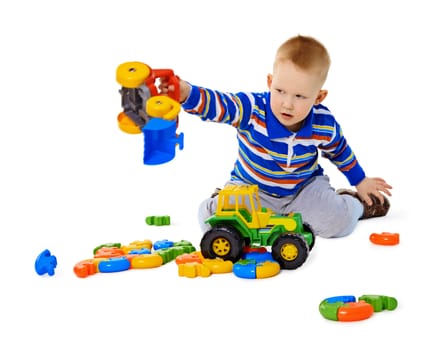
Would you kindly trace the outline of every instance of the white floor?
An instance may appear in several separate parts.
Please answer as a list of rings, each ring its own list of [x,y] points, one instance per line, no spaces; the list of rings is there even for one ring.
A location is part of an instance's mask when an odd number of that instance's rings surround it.
[[[345,0],[332,5],[327,1],[312,2],[256,1],[247,5],[228,0],[211,5],[203,1],[170,2],[145,1],[107,2],[18,2],[2,5],[0,70],[1,78],[0,179],[0,231],[2,243],[0,303],[1,349],[73,349],[153,347],[194,349],[257,348],[324,348],[335,349],[440,348],[438,318],[441,313],[439,207],[440,191],[436,147],[439,118],[440,51],[439,46],[440,21],[433,1],[387,3],[374,0],[363,5]],[[96,275],[81,280],[72,272],[75,263],[91,257],[94,247],[109,242],[129,243],[136,240],[188,240],[198,247],[201,234],[195,217],[199,202],[227,180],[237,151],[234,129],[202,122],[182,112],[179,131],[184,133],[184,148],[170,164],[147,167],[142,162],[143,137],[121,133],[115,120],[121,109],[114,69],[123,61],[142,61],[156,68],[172,68],[182,79],[223,91],[265,90],[274,52],[280,42],[297,33],[316,36],[328,46],[333,62],[327,86],[330,92],[325,102],[340,121],[348,140],[369,176],[382,176],[394,186],[391,211],[387,217],[361,222],[352,236],[337,240],[318,239],[309,259],[299,270],[282,272],[272,279],[244,280],[231,274],[191,279],[179,276],[174,262],[155,269]],[[363,322],[347,323],[328,321],[319,314],[318,305],[326,297],[345,295],[381,294],[396,297],[400,305],[395,311],[378,313]],[[38,276],[34,269],[35,258],[46,248],[59,260],[54,276]],[[374,246],[368,239],[371,232],[400,232],[401,243],[393,247]],[[146,226],[144,218],[151,215],[171,215],[171,226]],[[337,188],[347,186],[344,177],[323,160],[322,162]]]

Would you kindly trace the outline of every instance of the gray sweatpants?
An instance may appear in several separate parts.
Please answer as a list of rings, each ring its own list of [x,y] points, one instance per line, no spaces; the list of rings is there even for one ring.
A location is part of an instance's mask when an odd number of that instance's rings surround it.
[[[301,213],[304,223],[308,224],[315,235],[326,238],[333,238],[346,236],[352,232],[363,213],[363,205],[355,198],[348,195],[340,195],[336,194],[335,189],[331,187],[329,177],[325,175],[316,177],[299,192],[294,195],[283,197],[275,197],[260,191],[259,195],[262,207],[272,209],[275,213],[286,214],[293,212],[297,212]],[[205,232],[211,227],[204,221],[216,212],[218,196],[215,197],[207,199],[200,204],[198,216],[199,222],[202,230]],[[229,182],[226,184],[242,184],[238,182]]]

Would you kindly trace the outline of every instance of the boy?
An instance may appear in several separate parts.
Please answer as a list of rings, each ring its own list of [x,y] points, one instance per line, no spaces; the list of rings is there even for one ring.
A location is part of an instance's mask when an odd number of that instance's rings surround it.
[[[389,183],[378,177],[367,177],[343,135],[341,128],[327,107],[321,104],[327,96],[327,90],[322,90],[330,65],[330,59],[326,48],[314,38],[299,35],[284,42],[277,51],[273,67],[273,73],[267,76],[269,91],[264,93],[223,93],[193,85],[180,79],[180,102],[187,113],[198,115],[203,120],[230,124],[237,129],[239,148],[238,157],[228,183],[241,184],[258,184],[261,205],[281,214],[299,212],[314,234],[325,238],[342,237],[352,233],[358,220],[387,215],[390,205],[384,194],[391,196]],[[356,190],[334,190],[318,161],[319,152],[337,166]],[[199,215],[201,227],[205,232],[209,227],[204,221],[215,212],[217,203],[216,193],[200,204]],[[163,93],[173,88],[164,81],[159,85]]]

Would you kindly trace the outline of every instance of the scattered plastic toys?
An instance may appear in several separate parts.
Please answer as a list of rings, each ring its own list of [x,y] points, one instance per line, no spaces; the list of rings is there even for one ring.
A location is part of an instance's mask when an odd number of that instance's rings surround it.
[[[399,233],[381,232],[383,233],[372,233],[369,238],[372,243],[379,245],[386,245],[390,246],[399,244],[399,237],[400,239]]]
[[[364,320],[372,316],[374,312],[379,312],[385,310],[395,310],[398,304],[397,300],[395,298],[381,295],[364,295],[358,298],[358,300],[352,295],[344,295],[342,296],[337,296],[324,299],[319,306],[319,311],[323,317],[329,320],[345,322],[350,322]]]
[[[93,250],[94,258],[83,260],[76,264],[73,269],[77,277],[84,278],[95,274],[98,272],[105,273],[109,273],[125,271],[131,269],[143,269],[159,267],[173,260],[182,254],[194,252],[196,250],[190,242],[183,240],[178,242],[174,242],[167,240],[156,241],[153,245],[151,240],[146,240],[142,241],[135,241],[124,247],[119,243],[109,243],[98,246]]]
[[[55,256],[50,254],[50,250],[46,249],[44,251],[40,253],[36,259],[35,264],[35,271],[36,271],[38,275],[43,275],[47,273],[49,276],[53,276],[55,273],[55,269],[57,265],[57,260]]]
[[[267,251],[264,247],[255,248],[245,247],[244,252],[241,259],[234,263],[230,260],[226,260],[219,258],[205,258],[200,251],[189,254],[184,254],[176,258],[175,260],[179,268],[178,272],[179,276],[183,276],[193,278],[198,276],[203,277],[208,277],[213,274],[232,273],[237,277],[249,279],[261,279],[276,276],[281,270],[280,265],[272,257],[271,253]]]
[[[201,251],[197,251],[190,242],[184,240],[176,242],[165,239],[153,242],[147,239],[142,241],[136,241],[124,246],[119,243],[110,243],[102,244],[93,249],[93,258],[83,260],[74,265],[73,270],[77,277],[84,278],[95,274],[99,272],[104,273],[122,272],[131,269],[146,269],[159,267],[175,259],[178,269],[178,275],[191,278],[199,277],[208,277],[214,274],[232,273],[236,276],[241,278],[256,279],[272,277],[280,273],[280,265],[272,259],[272,254],[263,247],[245,247],[241,259],[234,264],[232,261],[219,258],[205,258]]]

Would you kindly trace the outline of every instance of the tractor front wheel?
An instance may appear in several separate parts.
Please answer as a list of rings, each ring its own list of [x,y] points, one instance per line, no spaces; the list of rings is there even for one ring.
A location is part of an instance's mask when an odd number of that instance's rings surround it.
[[[244,246],[244,241],[240,233],[231,227],[227,226],[215,226],[205,233],[200,244],[201,252],[204,257],[210,259],[220,258],[224,260],[228,260],[235,262],[240,259]]]

